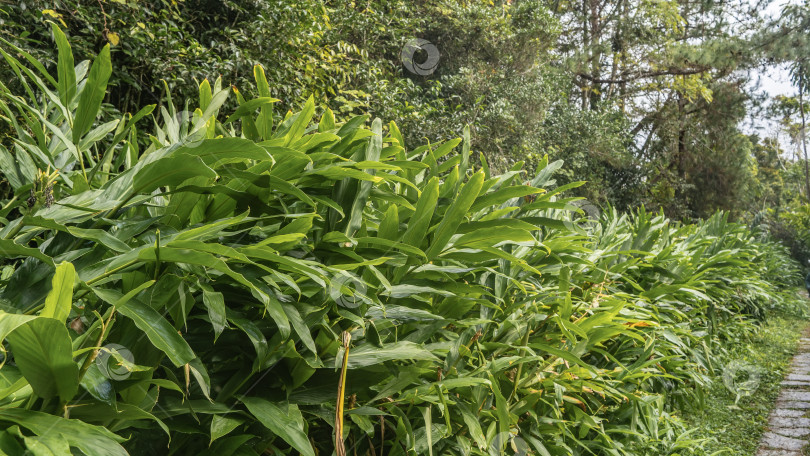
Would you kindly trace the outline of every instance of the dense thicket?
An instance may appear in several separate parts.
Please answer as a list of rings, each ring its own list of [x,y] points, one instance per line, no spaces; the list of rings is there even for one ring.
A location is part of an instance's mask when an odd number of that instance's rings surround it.
[[[469,124],[472,138],[494,168],[502,172],[521,160],[532,171],[545,154],[569,164],[557,177],[563,183],[586,180],[591,184],[576,191],[596,203],[631,209],[641,204],[662,209],[677,219],[707,217],[720,208],[740,219],[761,209],[759,188],[770,185],[751,156],[756,145],[740,124],[761,103],[751,90],[749,71],[769,62],[802,60],[803,7],[790,7],[771,28],[762,16],[762,8],[745,2],[597,0],[578,2],[530,0],[374,0],[353,2],[317,0],[216,2],[167,0],[92,2],[33,0],[0,6],[3,24],[0,36],[30,51],[52,69],[56,58],[47,20],[63,25],[80,56],[90,55],[109,42],[116,69],[106,101],[109,108],[131,113],[150,103],[160,104],[168,92],[183,100],[196,93],[199,82],[221,76],[229,84],[247,88],[255,64],[263,65],[280,115],[312,95],[317,105],[329,105],[340,121],[365,113],[396,121],[409,143],[438,142],[458,136]],[[422,77],[411,73],[402,66],[399,50],[413,36],[433,41],[441,53],[436,72]],[[787,114],[796,126],[796,107]],[[6,67],[4,80],[14,80]],[[783,178],[794,176],[779,167]]]
[[[700,223],[684,224],[639,209],[624,215],[614,210],[584,218],[568,191],[583,183],[557,184],[563,162],[540,158],[530,174],[519,164],[495,173],[465,130],[462,138],[415,147],[393,123],[362,115],[341,121],[310,98],[299,112],[274,115],[272,92],[262,66],[253,67],[255,86],[238,91],[204,80],[193,98],[115,118],[101,111],[112,68],[108,46],[90,64],[76,63],[64,33],[53,27],[59,57],[53,73],[20,49],[4,47],[20,91],[0,86],[0,108],[13,131],[14,151],[0,150],[0,169],[14,193],[3,206],[0,336],[5,351],[0,374],[0,448],[4,453],[101,454],[330,454],[500,454],[506,447],[553,455],[701,455],[701,442],[690,439],[672,412],[678,402],[699,400],[711,374],[723,364],[723,342],[745,336],[768,309],[797,310],[791,291],[799,269],[784,247],[719,213]],[[152,117],[155,126],[140,129],[137,119]]]

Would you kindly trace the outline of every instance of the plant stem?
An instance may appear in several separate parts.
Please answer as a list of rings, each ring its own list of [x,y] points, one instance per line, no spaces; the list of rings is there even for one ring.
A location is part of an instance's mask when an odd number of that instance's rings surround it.
[[[20,219],[18,225],[13,228],[4,238],[6,240],[12,239],[21,231],[24,226],[22,219]]]
[[[89,368],[91,363],[95,360],[98,355],[100,346],[103,341],[106,334],[106,331],[112,319],[115,314],[115,305],[108,310],[109,314],[106,321],[102,323],[101,331],[95,345],[97,348],[92,351],[85,360],[80,370],[79,375],[79,381],[80,383],[86,372]]]
[[[14,195],[2,208],[2,210],[4,210],[8,209],[9,206],[17,200],[18,196],[19,195]]]
[[[514,382],[513,390],[509,398],[510,400],[514,398],[517,394],[518,386],[520,382],[520,378],[522,374],[523,363],[518,365],[515,377]],[[531,333],[531,328],[527,325],[526,331],[521,341],[521,347],[519,350],[521,357],[525,352],[525,348],[528,344],[529,337]]]

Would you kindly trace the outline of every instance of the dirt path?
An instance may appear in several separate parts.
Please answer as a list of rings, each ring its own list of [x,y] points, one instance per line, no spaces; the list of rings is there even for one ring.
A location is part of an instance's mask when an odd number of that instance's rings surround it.
[[[783,388],[769,417],[768,429],[763,436],[757,456],[804,456],[802,449],[810,443],[810,330],[805,330],[791,364],[790,371],[782,383]]]

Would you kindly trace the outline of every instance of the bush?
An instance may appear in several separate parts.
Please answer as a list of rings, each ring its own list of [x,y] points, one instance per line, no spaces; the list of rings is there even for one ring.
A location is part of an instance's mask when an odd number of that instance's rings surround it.
[[[156,116],[154,133],[143,136],[135,126],[153,107],[118,120],[96,122],[111,69],[107,47],[91,65],[75,65],[67,39],[54,27],[60,54],[56,79],[41,67],[28,68],[8,53],[5,58],[20,76],[28,101],[3,87],[0,108],[15,132],[14,150],[3,150],[0,169],[15,193],[4,202],[0,252],[6,259],[0,283],[0,335],[6,354],[0,373],[0,446],[11,455],[46,447],[56,454],[192,453],[218,455],[351,453],[420,454],[496,454],[510,444],[542,454],[686,454],[700,450],[671,413],[676,402],[697,398],[718,365],[721,341],[753,330],[752,319],[776,303],[791,305],[767,279],[790,262],[784,253],[720,214],[696,225],[682,225],[641,209],[627,216],[610,210],[600,218],[585,218],[564,192],[582,183],[557,186],[552,177],[563,163],[540,160],[537,174],[529,177],[517,166],[502,174],[491,173],[484,158],[474,170],[469,137],[407,150],[398,126],[360,116],[338,125],[329,109],[318,111],[313,99],[281,120],[272,116],[270,91],[262,67],[254,67],[258,98],[235,93],[239,108],[226,117],[218,114],[231,91],[204,80],[195,105],[181,112],[170,102]]]

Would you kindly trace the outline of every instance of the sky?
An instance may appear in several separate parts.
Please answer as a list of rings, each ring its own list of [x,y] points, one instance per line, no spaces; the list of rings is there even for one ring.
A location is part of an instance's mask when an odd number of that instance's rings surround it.
[[[760,90],[763,90],[771,96],[784,95],[795,95],[796,89],[790,81],[788,72],[787,65],[778,66],[769,68],[768,71],[758,73],[755,77],[759,77]]]
[[[791,84],[787,65],[778,65],[752,72],[751,88],[766,93],[770,99],[780,95],[796,95],[796,88]],[[790,147],[779,133],[777,125],[773,122],[759,117],[751,117],[746,124],[746,130],[765,136],[776,136],[780,138],[783,148]],[[765,10],[764,15],[771,20],[778,16],[784,5],[789,4],[799,4],[802,0],[776,0],[771,2]],[[753,6],[758,0],[750,0]]]
[[[782,66],[771,68],[767,71],[760,72],[758,75],[760,79],[761,89],[772,96],[794,94],[796,89],[792,85],[789,78],[788,70],[786,64]],[[765,17],[772,20],[778,16],[785,5],[792,4],[800,4],[801,0],[774,0],[766,8],[764,12]],[[749,0],[754,3],[757,0]]]
[[[755,71],[751,74],[752,78],[750,83],[750,87],[760,92],[767,94],[768,98],[774,98],[780,95],[787,95],[792,96],[796,95],[796,89],[791,83],[788,70],[787,65],[781,65],[777,66],[772,66],[765,69]],[[745,130],[758,133],[762,136],[777,136],[778,130],[776,123],[768,119],[761,117],[759,113],[749,112],[750,117],[745,124]],[[787,145],[783,143],[783,147]]]

